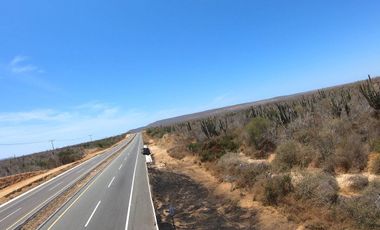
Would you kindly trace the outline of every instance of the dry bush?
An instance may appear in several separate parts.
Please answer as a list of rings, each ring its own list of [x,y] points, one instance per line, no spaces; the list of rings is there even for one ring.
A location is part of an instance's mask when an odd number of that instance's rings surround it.
[[[317,150],[320,154],[319,158],[320,156],[319,162],[322,164],[327,160],[334,154],[336,145],[336,136],[332,131],[332,130],[328,128],[323,128],[325,129],[321,130],[315,138],[313,144]]]
[[[312,174],[305,174],[303,179],[295,186],[295,197],[300,200],[309,200],[317,205],[321,205],[332,204],[336,202],[338,197],[338,192],[339,188],[336,181],[334,177],[326,173],[314,173]]]
[[[229,174],[231,174],[236,170],[233,170],[241,164],[241,162],[239,159],[239,153],[227,153],[218,160],[217,165],[218,169],[222,172]]]
[[[261,177],[255,184],[253,189],[254,195],[255,193],[254,199],[262,202],[266,205],[276,205],[288,194],[293,190],[293,185],[292,187],[291,179],[289,175],[279,175],[272,177]]]
[[[218,160],[217,167],[218,171],[224,176],[224,178],[231,182],[236,182],[237,186],[247,188],[251,188],[261,176],[265,175],[269,172],[270,168],[269,164],[263,163],[248,163],[244,162],[239,159],[239,154],[235,153],[228,153],[222,157]]]
[[[170,156],[176,159],[180,160],[187,156],[187,152],[185,147],[181,146],[176,146],[172,148],[167,151],[169,156]]]
[[[299,143],[306,144],[312,143],[314,139],[315,139],[318,134],[317,131],[318,131],[316,127],[312,127],[308,128],[302,128],[296,129],[294,133],[293,132],[294,139],[298,141]]]
[[[225,154],[229,152],[235,152],[237,151],[239,146],[238,145],[235,140],[233,136],[227,135],[228,136],[223,136],[211,139],[202,143],[201,147],[196,149],[197,150],[202,162],[209,161],[213,161],[217,160]],[[194,145],[191,146],[194,147]]]
[[[318,221],[311,221],[311,223],[307,223],[305,226],[305,230],[327,230],[328,228],[325,224]]]
[[[367,165],[367,154],[368,150],[367,149],[361,140],[360,136],[356,135],[350,135],[344,139],[337,149],[335,157],[335,165],[337,170],[345,172],[349,171],[356,172],[362,171]]]
[[[84,155],[83,151],[73,148],[68,148],[58,153],[59,160],[62,164],[66,164],[71,163],[75,161],[80,160]]]
[[[273,138],[271,131],[272,127],[270,120],[267,119],[262,117],[255,117],[246,125],[245,130],[248,136],[248,143],[256,148],[257,150],[261,150],[265,152],[272,151],[276,148],[274,143]]]
[[[373,140],[372,146],[372,150],[375,152],[380,153],[380,138],[376,139],[374,142]]]
[[[146,131],[147,135],[154,138],[162,138],[165,134],[170,133],[174,130],[173,129],[171,126],[167,126],[163,127],[156,127],[148,128]]]
[[[308,165],[312,160],[312,150],[303,146],[297,142],[292,140],[284,142],[278,147],[276,156],[273,162],[272,163],[273,168],[277,171],[288,171],[294,167],[296,166],[302,168],[308,166]]]
[[[373,174],[380,174],[380,153],[374,153],[369,155],[368,167],[368,171]]]
[[[368,178],[369,177],[359,174],[353,174],[349,175],[342,175],[338,177],[339,182],[341,189],[342,189],[346,191],[360,191],[364,189],[368,184],[369,183]]]
[[[349,199],[343,200],[340,202],[338,207],[339,211],[355,221],[358,228],[363,229],[380,229],[380,206],[376,202],[379,198],[380,185],[380,181],[375,181],[370,183],[370,185],[366,189],[361,196],[357,197],[353,197]]]

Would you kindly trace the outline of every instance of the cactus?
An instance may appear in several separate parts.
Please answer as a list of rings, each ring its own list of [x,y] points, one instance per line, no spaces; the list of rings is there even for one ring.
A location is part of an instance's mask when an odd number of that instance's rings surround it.
[[[192,129],[190,122],[187,122],[186,127],[187,125],[187,130],[190,132]]]
[[[288,104],[284,103],[285,104],[276,104],[276,106],[278,110],[278,122],[283,125],[286,125],[293,121],[294,119],[298,117],[298,116],[297,112],[293,109]]]
[[[332,115],[337,118],[340,118],[344,109],[345,113],[346,111],[347,116],[350,116],[351,109],[350,108],[349,103],[351,100],[351,96],[350,91],[342,89],[339,93],[341,93],[339,95],[335,94],[331,94],[330,97],[330,102]]]
[[[216,128],[216,123],[214,118],[208,118],[204,120],[201,120],[201,128],[206,137],[210,139],[211,137],[215,136],[219,136],[219,133]]]
[[[323,90],[318,90],[318,94],[320,99],[323,99],[327,97],[326,92]]]
[[[366,99],[369,104],[375,111],[380,112],[380,87],[373,82],[370,76],[371,75],[368,75],[368,79],[365,83],[360,85],[359,89],[361,93]]]
[[[218,120],[219,122],[219,130],[220,130],[225,134],[227,134],[228,126],[228,120],[226,116],[224,119],[220,119]]]

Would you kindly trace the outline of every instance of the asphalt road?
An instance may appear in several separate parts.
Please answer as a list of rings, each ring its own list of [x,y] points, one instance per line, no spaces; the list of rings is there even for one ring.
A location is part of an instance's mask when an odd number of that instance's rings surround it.
[[[102,154],[99,155],[67,171],[27,192],[0,206],[0,229],[4,230],[13,229],[17,227],[34,214],[47,203],[63,192],[68,187],[82,178],[90,171],[117,151],[124,148],[126,146],[130,139],[128,139]],[[122,155],[126,155],[124,151]]]
[[[103,230],[114,229],[134,229],[145,230],[158,229],[156,223],[153,205],[151,199],[146,166],[145,163],[145,156],[141,155],[141,150],[143,142],[141,134],[137,134],[134,139],[119,156],[115,159],[97,176],[74,197],[41,228],[44,229],[76,229],[74,230],[85,229]]]

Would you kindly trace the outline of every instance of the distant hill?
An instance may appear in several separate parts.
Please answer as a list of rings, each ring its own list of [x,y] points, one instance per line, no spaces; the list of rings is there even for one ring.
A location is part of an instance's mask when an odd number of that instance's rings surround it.
[[[299,97],[304,96],[318,92],[320,90],[329,90],[344,87],[357,85],[365,80],[361,81],[358,81],[351,83],[334,86],[310,91],[293,94],[284,96],[280,96],[268,99],[253,102],[249,102],[230,106],[219,108],[204,111],[185,115],[160,120],[134,130],[132,131],[140,131],[146,128],[164,126],[172,125],[178,123],[186,121],[199,119],[215,115],[242,110],[254,106],[261,105],[273,102],[278,102],[296,98]],[[376,77],[372,79],[380,82],[380,77]]]

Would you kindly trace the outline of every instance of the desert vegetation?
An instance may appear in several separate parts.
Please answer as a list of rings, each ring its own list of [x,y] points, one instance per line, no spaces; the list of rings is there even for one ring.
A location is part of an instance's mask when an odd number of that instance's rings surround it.
[[[33,154],[29,155],[11,158],[0,160],[0,177],[12,175],[22,173],[39,171],[43,170],[50,169],[82,159],[85,155],[85,152],[89,150],[101,150],[109,147],[120,141],[124,138],[125,134],[120,135],[103,139],[57,149]]]
[[[220,112],[201,119],[189,120],[165,126],[148,127],[146,133],[154,138],[161,138],[166,135],[182,136],[182,145],[191,153],[199,157],[199,161],[207,167],[222,180],[232,181],[237,187],[254,193],[254,199],[288,213],[288,218],[295,222],[304,223],[307,229],[380,229],[379,175],[380,169],[380,78],[369,78],[360,82],[329,88],[256,104],[240,110]],[[343,189],[336,177],[348,175],[347,179],[350,185]]]

